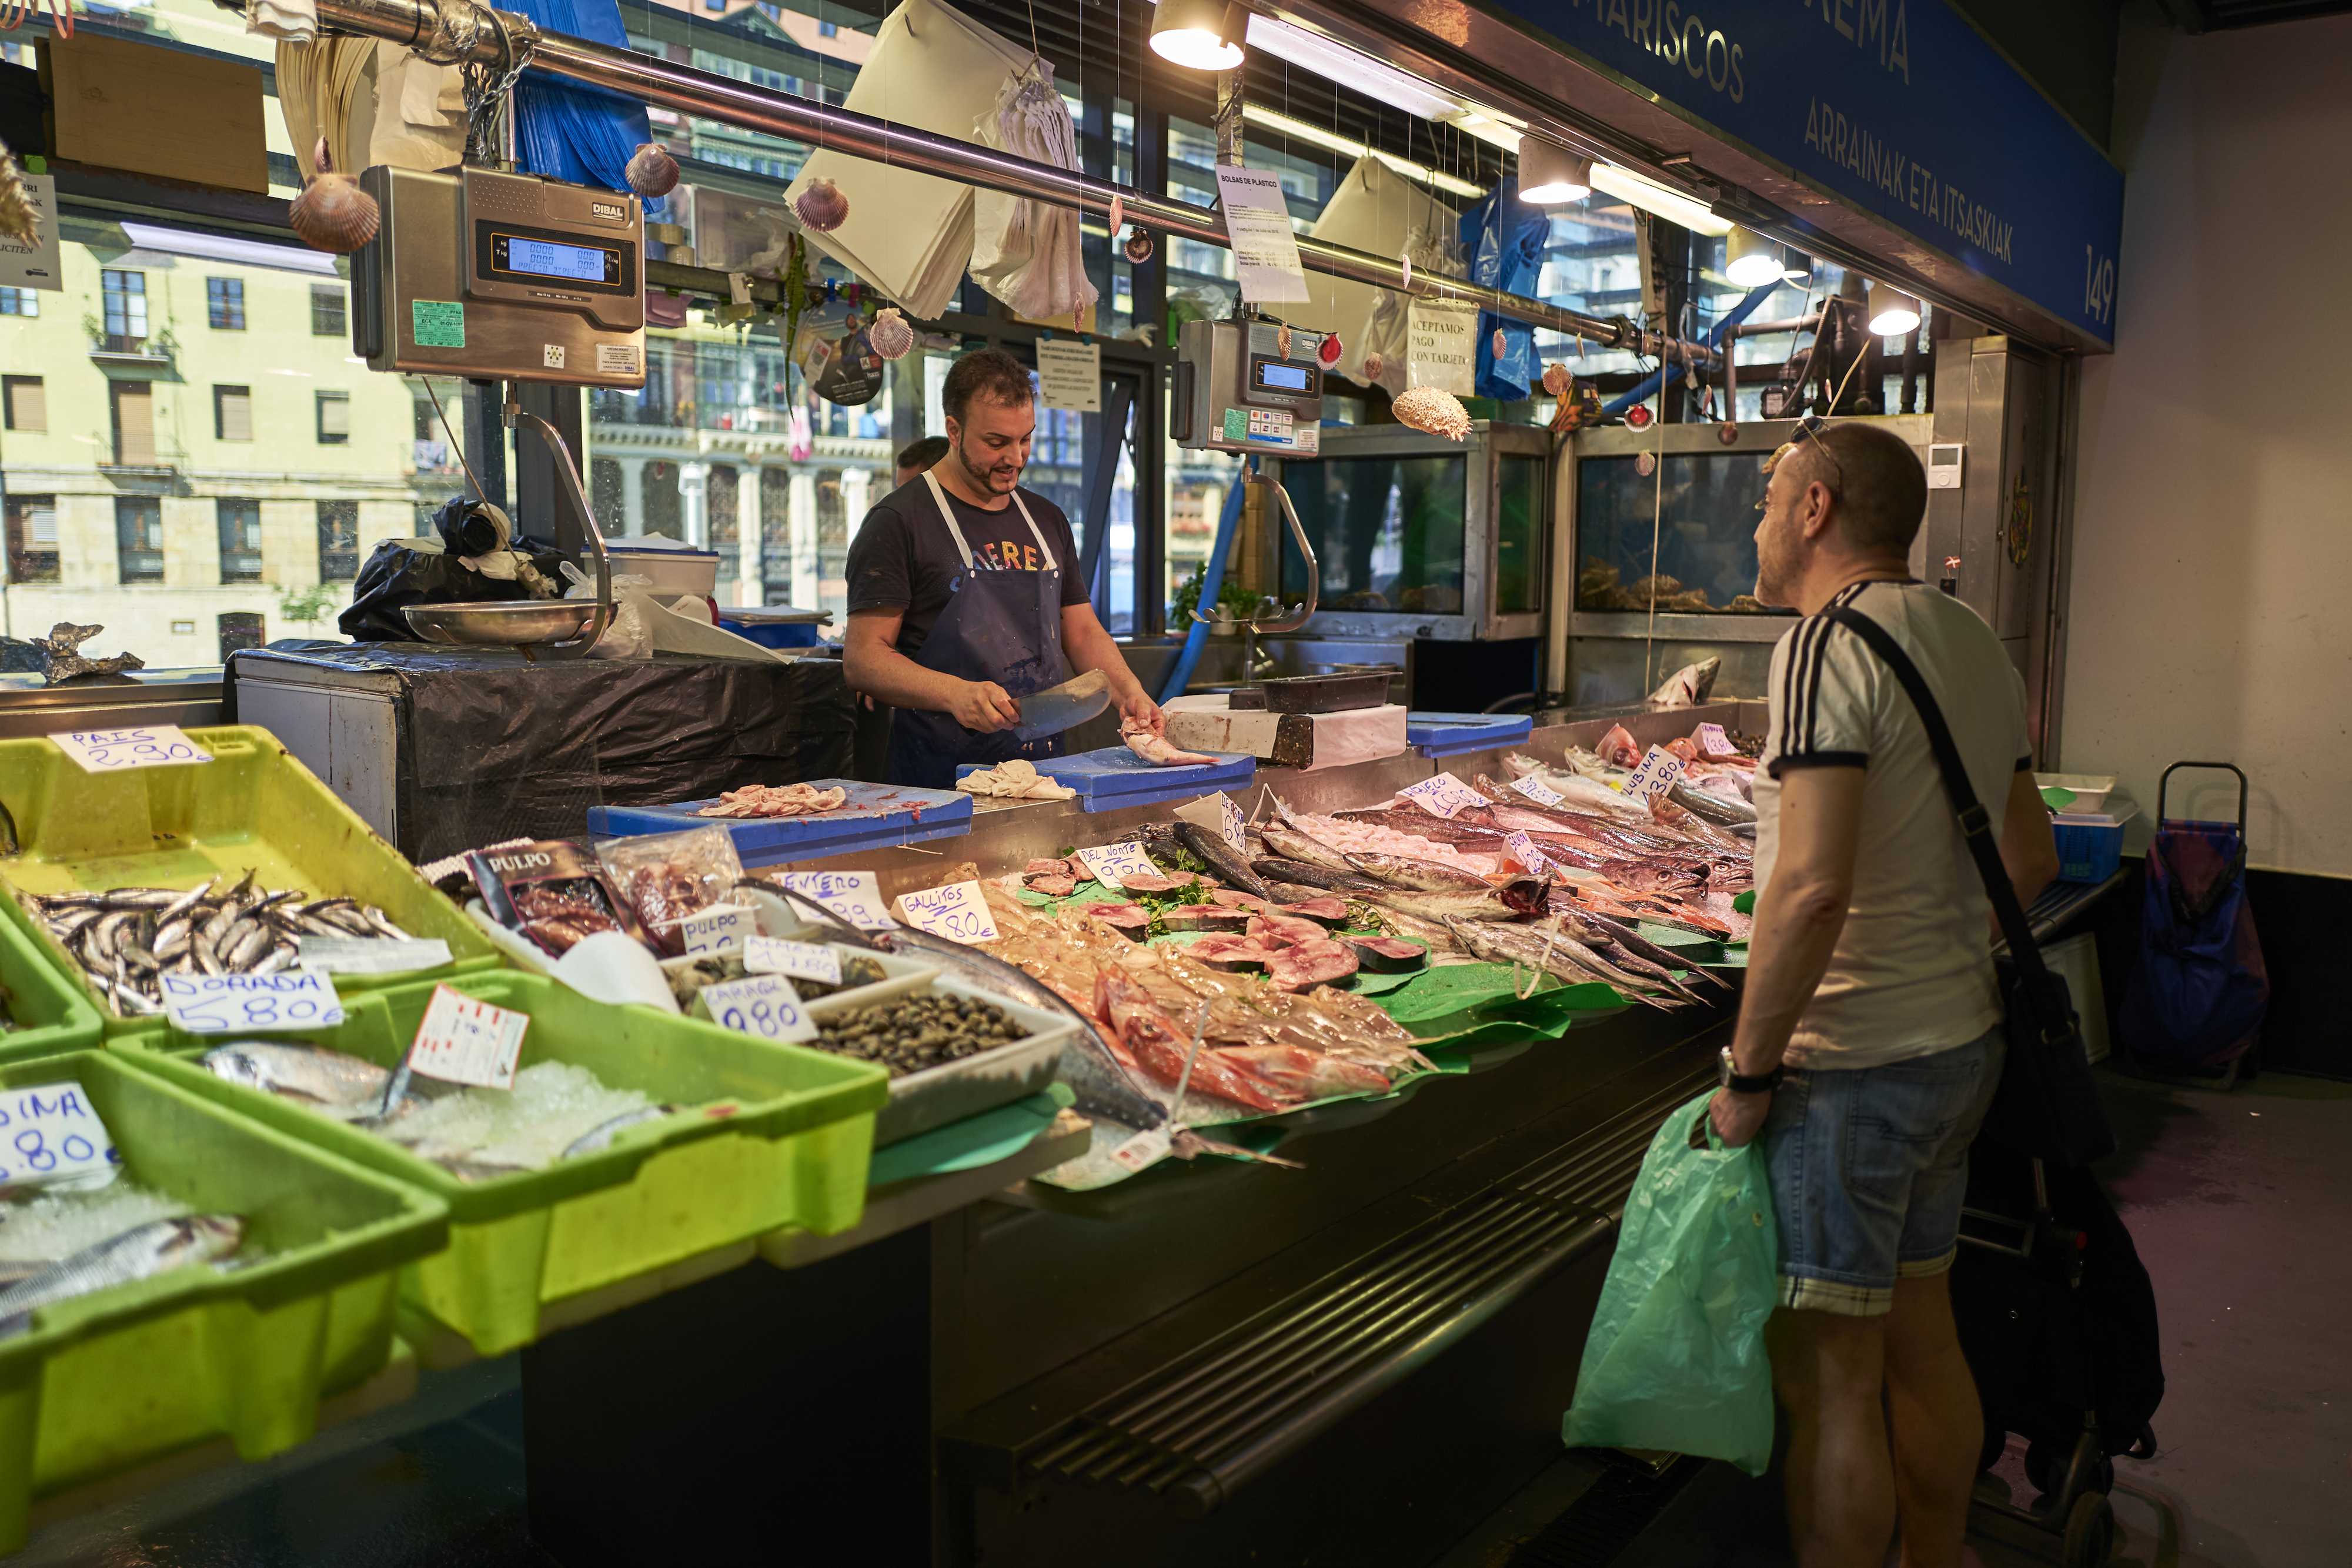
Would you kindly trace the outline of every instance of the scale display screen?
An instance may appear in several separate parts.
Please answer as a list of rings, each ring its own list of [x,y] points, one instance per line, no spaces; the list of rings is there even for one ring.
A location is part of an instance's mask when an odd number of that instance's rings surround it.
[[[1260,384],[1271,389],[1302,392],[1309,389],[1309,372],[1306,368],[1285,364],[1261,363],[1258,368]]]
[[[602,282],[605,277],[607,251],[603,248],[501,235],[507,242],[507,269],[516,272],[587,282]]]
[[[485,281],[501,280],[540,287],[548,286],[618,295],[635,292],[634,246],[584,243],[561,233],[483,223],[478,226],[478,263]]]

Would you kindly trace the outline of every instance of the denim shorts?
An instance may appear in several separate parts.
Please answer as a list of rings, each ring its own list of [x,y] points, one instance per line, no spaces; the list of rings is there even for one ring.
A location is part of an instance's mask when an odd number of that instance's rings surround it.
[[[1994,1095],[2005,1046],[1999,1025],[1967,1045],[1872,1068],[1791,1071],[1775,1093],[1763,1133],[1782,1247],[1780,1305],[1866,1317],[1888,1312],[1896,1278],[1929,1276],[1949,1269],[1956,1249],[1968,1173],[1968,1152]]]

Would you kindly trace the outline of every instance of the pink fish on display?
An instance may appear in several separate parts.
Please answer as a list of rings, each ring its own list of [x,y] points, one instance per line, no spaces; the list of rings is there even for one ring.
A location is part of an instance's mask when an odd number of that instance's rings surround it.
[[[1194,766],[1214,764],[1218,759],[1212,756],[1182,750],[1139,721],[1129,719],[1122,723],[1120,731],[1121,738],[1131,751],[1145,760],[1160,766]]]

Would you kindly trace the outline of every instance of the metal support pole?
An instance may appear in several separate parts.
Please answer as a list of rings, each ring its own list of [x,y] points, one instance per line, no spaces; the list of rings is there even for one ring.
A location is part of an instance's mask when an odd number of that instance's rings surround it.
[[[1218,166],[1239,168],[1246,165],[1244,119],[1246,93],[1244,73],[1239,69],[1217,72],[1215,86],[1215,161]]]
[[[502,381],[468,380],[465,382],[460,424],[470,476],[467,490],[477,498],[514,515],[509,497],[506,459],[506,429],[504,422],[505,384]]]

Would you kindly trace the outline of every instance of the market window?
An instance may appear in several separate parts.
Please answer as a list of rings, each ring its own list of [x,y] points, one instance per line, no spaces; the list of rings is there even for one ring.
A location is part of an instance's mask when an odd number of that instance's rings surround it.
[[[54,495],[8,496],[5,504],[5,529],[9,580],[15,583],[54,582],[60,580],[57,499]]]
[[[110,388],[113,425],[113,461],[117,466],[148,468],[158,465],[152,383],[145,382],[114,382]]]
[[[32,376],[10,376],[0,379],[0,413],[5,413],[5,427],[9,431],[43,432],[47,430],[45,384],[42,378]]]
[[[311,289],[311,331],[313,336],[342,336],[347,329],[344,290],[338,287],[314,285]]]
[[[348,581],[355,578],[358,565],[358,503],[354,500],[331,500],[316,502],[319,548],[319,573],[322,582]]]
[[[37,317],[40,314],[38,292],[30,288],[12,287],[0,287],[0,315]]]
[[[249,387],[217,385],[214,388],[215,438],[226,442],[249,442],[254,439],[251,414],[251,392]]]
[[[317,439],[320,444],[346,444],[350,436],[350,394],[346,392],[322,392],[316,393]]]
[[[216,502],[221,582],[226,584],[257,583],[263,581],[260,503],[253,499],[222,498]]]
[[[148,334],[144,273],[129,270],[101,269],[104,347],[110,350],[128,352],[141,350]]]
[[[239,278],[208,277],[206,283],[208,325],[215,329],[242,330],[246,328],[244,280]]]
[[[257,649],[263,646],[266,636],[265,617],[260,612],[231,612],[221,614],[216,621],[220,660],[225,664],[232,653],[237,651]]]
[[[818,26],[818,34],[820,37],[830,38],[837,37],[838,29],[837,25],[832,22],[819,22]]]
[[[154,497],[119,497],[115,502],[118,538],[119,580],[124,583],[161,582],[165,576],[160,499]]]

